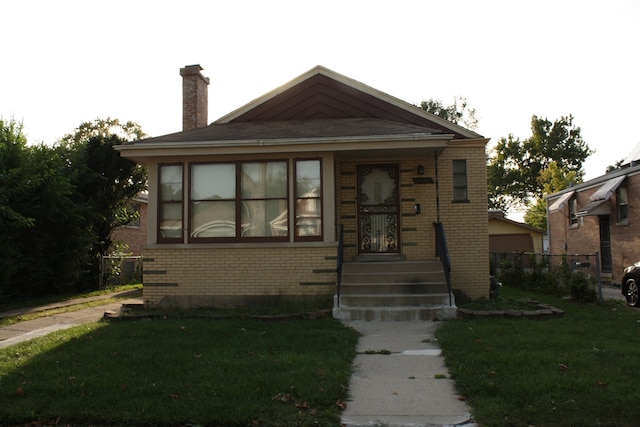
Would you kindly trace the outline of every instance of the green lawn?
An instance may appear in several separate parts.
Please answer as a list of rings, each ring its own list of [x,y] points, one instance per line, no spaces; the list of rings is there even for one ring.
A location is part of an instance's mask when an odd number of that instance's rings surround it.
[[[460,395],[465,396],[473,411],[473,415],[484,426],[637,426],[640,422],[640,387],[636,386],[640,363],[640,311],[629,308],[622,302],[607,301],[602,306],[577,304],[555,297],[535,294],[514,289],[503,288],[500,295],[516,300],[529,297],[565,310],[564,318],[548,320],[459,320],[447,322],[438,331],[438,339],[450,371]]]
[[[357,333],[332,319],[267,322],[237,319],[218,320],[170,318],[166,319],[90,324],[62,331],[5,349],[0,351],[0,427],[29,422],[140,426],[163,425],[284,426],[307,425],[335,426],[339,424],[339,401],[346,398]]]

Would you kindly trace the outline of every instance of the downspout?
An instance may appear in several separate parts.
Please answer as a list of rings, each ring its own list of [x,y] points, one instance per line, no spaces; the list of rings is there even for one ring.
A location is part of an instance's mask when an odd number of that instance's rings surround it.
[[[436,211],[437,217],[436,222],[440,224],[440,208],[439,187],[438,162],[438,154],[437,149],[435,152],[434,150],[435,160],[435,174],[436,196]]]

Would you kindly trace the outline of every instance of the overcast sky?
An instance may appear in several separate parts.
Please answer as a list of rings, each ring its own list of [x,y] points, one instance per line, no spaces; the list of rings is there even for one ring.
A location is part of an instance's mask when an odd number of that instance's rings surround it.
[[[469,105],[477,110],[480,121],[477,132],[492,139],[490,145],[510,134],[523,139],[529,137],[532,114],[552,120],[571,114],[589,146],[597,151],[585,164],[587,180],[602,174],[609,165],[625,157],[640,140],[636,131],[640,113],[640,0],[570,0],[350,1],[264,1],[123,0],[97,1],[6,0],[2,2],[0,89],[0,118],[21,120],[30,143],[43,142],[50,144],[85,121],[109,117],[139,123],[147,134],[154,136],[181,131],[181,66],[200,63],[211,82],[209,89],[209,121],[213,121],[319,64],[413,104],[426,99],[440,99],[448,106],[456,95],[466,97]]]

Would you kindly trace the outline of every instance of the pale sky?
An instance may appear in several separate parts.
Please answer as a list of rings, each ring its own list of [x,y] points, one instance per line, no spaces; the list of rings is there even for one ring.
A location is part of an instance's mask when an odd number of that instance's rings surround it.
[[[470,107],[476,108],[480,120],[477,132],[491,139],[491,145],[510,134],[523,139],[529,137],[532,114],[552,120],[572,113],[586,143],[597,152],[586,161],[586,180],[603,174],[607,166],[625,157],[640,140],[635,131],[640,112],[640,0],[534,0],[382,1],[324,0],[320,2],[272,0],[241,1],[89,0],[6,0],[2,2],[0,89],[0,118],[22,120],[29,143],[51,143],[75,129],[81,122],[110,117],[139,123],[147,134],[155,136],[181,131],[181,66],[200,64],[209,80],[209,122],[214,120],[294,78],[319,64],[412,104],[427,99],[439,99],[449,106],[455,96],[466,97]]]

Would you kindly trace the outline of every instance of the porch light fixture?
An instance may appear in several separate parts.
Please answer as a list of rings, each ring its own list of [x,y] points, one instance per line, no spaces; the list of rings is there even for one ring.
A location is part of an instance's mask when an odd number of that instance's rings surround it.
[[[425,170],[424,171],[424,166],[421,164],[419,164],[417,170],[417,174],[419,175],[423,175]]]

